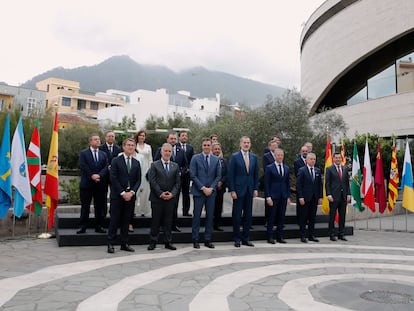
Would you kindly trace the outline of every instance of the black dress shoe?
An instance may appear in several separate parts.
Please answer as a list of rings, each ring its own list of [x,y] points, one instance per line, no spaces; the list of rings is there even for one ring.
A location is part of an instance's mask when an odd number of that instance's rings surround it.
[[[337,241],[337,238],[334,236],[330,236],[330,240],[333,241]]]
[[[287,243],[283,238],[279,238],[278,240],[277,238],[277,242],[282,244],[286,244]]]
[[[267,243],[271,244],[275,244],[276,243],[274,239],[272,238],[270,239],[269,240],[268,238]]]
[[[177,249],[174,245],[170,243],[166,243],[165,246],[166,249],[172,250],[176,250]]]
[[[204,242],[204,246],[211,249],[215,248],[214,244],[209,241],[205,241],[207,242]]]
[[[235,242],[234,245],[236,248],[240,248],[240,242]]]
[[[349,241],[343,236],[338,236],[338,239],[344,241]]]
[[[157,246],[153,243],[149,244],[149,246],[147,248],[148,251],[151,251],[155,249],[156,247]]]
[[[310,241],[315,242],[319,242],[319,239],[315,238],[317,237],[312,236],[307,239]]]
[[[200,248],[199,242],[193,242],[193,248],[198,249]]]
[[[134,252],[135,250],[127,244],[124,244],[123,246],[122,244],[120,249],[124,251],[130,252]]]
[[[176,226],[175,226],[171,228],[171,231],[177,232],[181,232],[181,230]]]
[[[242,245],[249,246],[250,247],[254,247],[254,244],[252,242],[248,241],[242,241]]]
[[[96,228],[95,231],[97,233],[107,233],[107,231],[100,227],[101,228]]]
[[[216,231],[223,232],[224,230],[219,227],[214,227],[215,232]]]
[[[307,243],[308,242],[306,238],[303,237],[300,239],[302,243]]]
[[[108,244],[107,252],[112,254],[113,253],[115,252],[114,247],[112,244]]]
[[[86,233],[86,229],[82,228],[83,229],[79,229],[76,233],[78,234],[82,234]]]

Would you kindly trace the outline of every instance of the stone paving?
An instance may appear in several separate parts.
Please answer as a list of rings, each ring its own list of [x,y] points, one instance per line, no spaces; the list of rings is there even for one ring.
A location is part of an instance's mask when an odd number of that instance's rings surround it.
[[[161,244],[153,252],[148,252],[144,246],[135,246],[136,253],[121,252],[118,247],[114,255],[106,254],[106,247],[58,247],[53,239],[45,240],[32,238],[0,239],[0,310],[150,310],[189,310],[193,311],[214,310],[370,310],[414,310],[414,215],[410,214],[407,221],[412,232],[392,232],[357,229],[347,242],[332,242],[322,237],[320,243],[302,243],[295,239],[288,240],[288,244],[271,245],[261,241],[255,241],[255,248],[244,246],[238,249],[231,243],[216,243],[216,248],[211,250],[202,246],[198,251],[188,244],[177,244],[178,249],[174,251],[165,250]]]

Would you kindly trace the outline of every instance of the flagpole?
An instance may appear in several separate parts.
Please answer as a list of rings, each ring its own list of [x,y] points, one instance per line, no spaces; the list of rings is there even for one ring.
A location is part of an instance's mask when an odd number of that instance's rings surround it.
[[[405,212],[406,210],[405,217],[406,231],[407,233],[408,231],[408,210],[406,207]]]
[[[13,212],[12,230],[12,237],[16,236],[15,235],[15,226],[16,222],[15,218],[16,218]]]
[[[32,217],[31,213],[32,214],[29,206],[29,210],[28,225],[28,237],[30,237],[31,229],[30,231],[31,223],[31,215]]]

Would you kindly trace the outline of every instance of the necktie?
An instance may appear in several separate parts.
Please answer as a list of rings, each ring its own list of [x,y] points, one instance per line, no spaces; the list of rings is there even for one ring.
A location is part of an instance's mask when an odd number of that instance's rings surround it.
[[[183,144],[182,147],[184,151],[185,153],[186,151],[186,144]]]
[[[177,148],[173,147],[173,160],[175,160],[176,154],[176,149]]]
[[[98,160],[97,151],[96,149],[92,150],[95,152],[93,153],[94,155],[95,164],[97,165],[98,164]]]
[[[340,166],[337,167],[337,168],[340,180],[342,180],[342,170]]]
[[[246,168],[247,173],[249,173],[249,157],[248,152],[244,152],[243,155],[244,153],[244,160]]]
[[[129,174],[131,167],[130,157],[128,155],[127,160],[127,168],[128,174]]]
[[[168,164],[168,162],[165,162],[165,172],[168,176],[169,171]]]
[[[112,154],[112,145],[110,145],[109,148],[110,153]]]
[[[208,157],[210,156],[206,155],[205,159],[206,167],[207,171],[209,168],[209,164]]]
[[[315,177],[314,176],[313,167],[311,167],[310,170],[312,178],[312,181],[314,181]]]
[[[278,164],[279,169],[279,173],[282,177],[283,176],[283,172],[282,169],[281,164]]]

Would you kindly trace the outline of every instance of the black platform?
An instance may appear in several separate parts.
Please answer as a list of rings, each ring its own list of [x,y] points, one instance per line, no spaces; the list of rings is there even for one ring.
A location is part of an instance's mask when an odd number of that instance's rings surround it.
[[[55,218],[56,234],[56,239],[59,246],[95,246],[107,244],[107,234],[94,233],[94,219],[91,214],[90,225],[85,234],[76,234],[79,223],[79,214],[57,213]],[[133,219],[134,232],[129,234],[129,244],[134,245],[139,245],[148,244],[149,240],[149,230],[151,218],[147,217],[138,217]],[[173,243],[192,243],[191,232],[191,227],[192,217],[182,217],[177,220],[177,224],[182,232],[173,232]],[[233,242],[232,231],[232,217],[226,216],[222,218],[222,223],[221,227],[224,231],[223,232],[213,231],[213,242]],[[252,220],[252,225],[253,229],[250,232],[250,237],[252,241],[257,240],[267,240],[266,228],[264,227],[265,219],[263,216],[254,216]],[[296,216],[290,215],[286,215],[285,221],[284,236],[285,239],[300,239],[299,227],[296,223]],[[315,229],[315,235],[318,237],[328,237],[328,215],[317,215]],[[201,218],[200,241],[203,241],[204,222],[204,218]],[[345,235],[353,235],[353,227],[347,226],[345,230]],[[104,225],[107,229],[110,220],[107,218]],[[163,242],[162,232],[159,238],[159,243]]]

